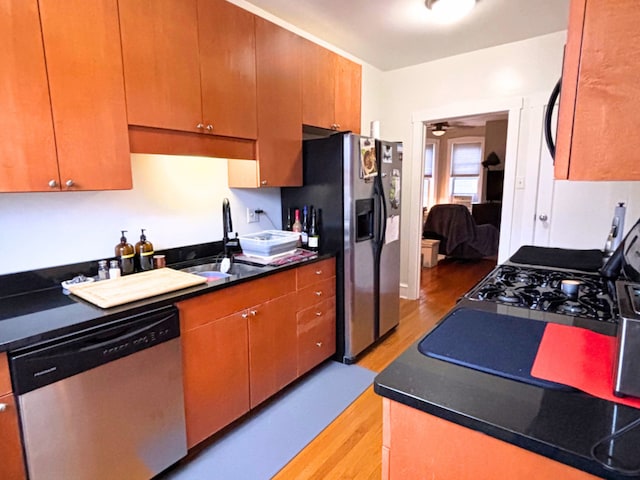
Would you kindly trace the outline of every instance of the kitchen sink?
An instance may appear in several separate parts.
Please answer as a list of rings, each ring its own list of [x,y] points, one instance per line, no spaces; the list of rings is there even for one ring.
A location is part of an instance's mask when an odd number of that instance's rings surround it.
[[[238,275],[243,276],[257,274],[271,269],[268,267],[264,267],[236,262],[232,264],[230,271],[226,274],[227,276]],[[211,263],[207,263],[181,269],[187,273],[201,274],[208,277],[214,277],[216,273],[219,275],[226,275],[220,273],[220,262],[215,262]],[[212,278],[213,281],[225,277],[220,276],[217,278]]]

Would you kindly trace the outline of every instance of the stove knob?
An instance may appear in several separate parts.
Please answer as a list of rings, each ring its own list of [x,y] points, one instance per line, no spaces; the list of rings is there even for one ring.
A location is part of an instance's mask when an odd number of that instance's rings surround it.
[[[540,216],[538,217],[540,221],[545,222],[548,220],[548,216],[545,214],[540,214],[542,215],[538,215]]]

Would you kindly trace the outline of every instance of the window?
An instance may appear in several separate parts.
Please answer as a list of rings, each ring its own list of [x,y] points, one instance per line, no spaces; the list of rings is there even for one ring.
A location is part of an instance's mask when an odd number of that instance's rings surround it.
[[[482,180],[483,169],[481,164],[483,151],[483,139],[480,137],[467,137],[454,139],[449,141],[449,161],[450,169],[449,192],[451,199],[458,198],[470,197],[472,203],[481,202]]]
[[[423,208],[429,208],[435,203],[434,199],[435,195],[434,174],[437,145],[435,140],[427,139],[426,141],[424,155],[424,166],[423,189]]]

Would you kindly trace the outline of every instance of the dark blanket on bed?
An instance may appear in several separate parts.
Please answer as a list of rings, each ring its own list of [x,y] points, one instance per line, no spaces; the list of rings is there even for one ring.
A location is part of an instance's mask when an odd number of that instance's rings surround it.
[[[423,238],[440,240],[439,253],[450,257],[471,259],[497,255],[499,239],[499,230],[491,224],[477,225],[466,206],[454,204],[443,204],[432,207],[425,222],[423,230]]]

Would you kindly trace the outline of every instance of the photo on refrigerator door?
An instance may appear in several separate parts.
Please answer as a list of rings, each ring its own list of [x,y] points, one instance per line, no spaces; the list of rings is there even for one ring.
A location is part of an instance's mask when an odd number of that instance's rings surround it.
[[[400,169],[392,169],[390,186],[389,191],[389,203],[392,209],[398,209],[400,206],[400,190],[401,186],[400,179]]]
[[[375,147],[375,141],[367,138],[360,138],[361,169],[361,178],[368,178],[377,176],[378,172]]]
[[[393,162],[392,157],[392,145],[388,144],[383,144],[382,158],[382,162],[385,163],[391,163]]]

